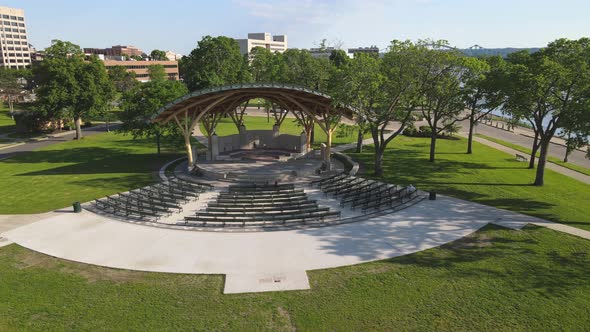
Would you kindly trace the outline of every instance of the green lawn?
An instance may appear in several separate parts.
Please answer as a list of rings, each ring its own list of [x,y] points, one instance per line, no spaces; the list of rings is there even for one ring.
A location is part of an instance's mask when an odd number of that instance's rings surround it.
[[[267,122],[267,117],[245,116],[244,119],[244,124],[248,130],[271,130],[274,123],[274,119],[271,115],[270,122]],[[358,132],[351,127],[348,131],[340,129],[335,132],[332,139],[334,145],[356,142]],[[237,134],[238,131],[230,117],[226,118],[222,118],[218,124],[216,130],[217,135],[222,136]],[[295,135],[301,135],[303,128],[299,126],[293,118],[286,118],[283,123],[280,129],[280,133]],[[314,129],[315,133],[315,143],[316,147],[320,143],[326,142],[326,135],[319,125],[316,124]],[[202,133],[206,133],[201,123],[200,129]]]
[[[157,171],[162,164],[178,156],[179,149],[166,148],[161,156],[155,155],[155,142],[146,140],[134,140],[129,136],[118,135],[113,133],[106,133],[87,137],[79,141],[71,141],[51,146],[0,161],[0,196],[2,200],[0,207],[0,214],[25,213],[37,213],[65,207],[76,201],[84,202],[115,193],[146,185],[154,181],[153,172]]]
[[[189,275],[137,272],[104,268],[60,260],[13,245],[0,249],[0,330],[196,330],[303,331],[334,330],[338,331],[397,330],[478,331],[589,330],[590,323],[590,241],[534,226],[516,232],[490,225],[468,237],[441,247],[402,257],[348,267],[309,272],[311,290],[252,294],[222,295],[224,277],[217,275]],[[588,229],[590,187],[548,170],[546,187],[529,186],[535,174],[512,156],[474,142],[474,155],[465,155],[465,140],[438,140],[437,163],[428,163],[428,139],[402,137],[393,140],[385,156],[386,180],[395,183],[413,184],[418,187],[555,220]],[[104,134],[52,146],[42,150],[0,161],[1,198],[0,213],[19,213],[40,212],[147,184],[153,181],[152,173],[163,163],[176,157],[175,151],[162,157],[155,157],[153,141],[133,141],[128,137],[112,134]],[[371,147],[361,154],[350,154],[371,168]]]
[[[64,261],[30,251],[13,244],[0,250],[0,330],[171,330],[326,331],[420,330],[427,331],[534,331],[549,330],[584,331],[590,328],[590,241],[532,226],[517,232],[489,225],[482,230],[468,237],[441,247],[398,258],[353,266],[309,272],[311,290],[266,293],[222,295],[223,277],[216,275],[185,275],[135,272],[110,269]]]
[[[465,154],[466,139],[437,140],[437,161],[433,163],[428,162],[429,138],[411,138],[400,136],[391,142],[384,158],[385,181],[402,184],[412,184],[422,190],[432,190],[460,198],[543,218],[590,230],[590,186],[550,170],[546,170],[544,187],[531,186],[535,176],[535,171],[527,168],[528,164],[515,161],[513,156],[478,143],[474,141],[474,154],[470,155]],[[362,154],[349,153],[354,158],[359,160],[371,175],[373,167],[373,148],[368,146]]]
[[[530,156],[532,151],[530,148],[526,148],[503,140],[480,134],[475,135],[482,138],[496,143],[513,149],[524,153]],[[570,163],[566,163],[561,159],[554,157],[548,156],[547,161],[551,162],[564,167],[578,172],[586,175],[590,176],[590,169],[582,166],[577,165]],[[535,154],[538,158],[539,153]]]
[[[0,102],[0,134],[6,134],[14,131],[16,127],[15,124],[14,120],[10,117],[9,112],[8,106],[7,106],[3,103]]]

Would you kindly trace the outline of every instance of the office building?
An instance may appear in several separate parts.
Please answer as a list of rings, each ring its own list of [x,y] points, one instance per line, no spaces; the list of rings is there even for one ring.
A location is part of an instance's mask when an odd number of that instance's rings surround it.
[[[354,55],[358,53],[375,54],[377,57],[379,54],[379,48],[376,46],[372,46],[368,47],[349,48],[347,53]]]
[[[105,57],[114,56],[141,56],[145,53],[141,50],[134,46],[128,45],[122,46],[124,45],[116,45],[109,48],[84,48],[84,53],[87,54],[104,55]]]
[[[31,61],[24,10],[6,7],[0,7],[0,67],[19,69],[29,67],[31,63]]]
[[[134,72],[135,76],[138,81],[146,82],[149,81],[149,76],[148,67],[151,65],[156,65],[158,64],[163,66],[169,80],[179,80],[179,76],[178,63],[177,61],[123,61],[105,60],[104,64],[107,70],[115,66],[122,66],[126,68],[128,72]]]
[[[236,39],[240,47],[240,51],[243,55],[250,54],[251,50],[255,47],[262,47],[267,49],[274,53],[275,52],[282,53],[288,49],[287,36],[285,35],[281,35],[273,36],[269,33],[249,33],[247,39]]]

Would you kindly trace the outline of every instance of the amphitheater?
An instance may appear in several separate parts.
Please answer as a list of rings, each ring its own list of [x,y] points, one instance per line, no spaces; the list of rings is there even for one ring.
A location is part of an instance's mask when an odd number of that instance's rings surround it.
[[[443,196],[433,197],[407,183],[391,184],[358,175],[359,166],[343,153],[350,145],[331,147],[329,142],[318,149],[310,149],[306,135],[281,135],[279,127],[266,131],[248,131],[243,125],[237,135],[218,137],[213,133],[203,134],[195,124],[202,120],[215,128],[215,110],[233,110],[246,100],[255,97],[269,98],[289,110],[298,109],[325,119],[334,111],[324,96],[312,91],[292,87],[252,85],[220,88],[193,93],[166,106],[154,121],[176,121],[186,138],[187,157],[171,161],[160,170],[158,183],[84,203],[82,213],[58,211],[45,214],[38,221],[3,234],[8,240],[42,253],[74,261],[115,268],[157,272],[219,274],[226,275],[224,293],[236,293],[304,289],[311,288],[305,271],[355,264],[403,255],[438,246],[465,236],[490,223],[518,229],[531,222],[536,222],[535,218]],[[194,135],[208,150],[200,158],[189,142]],[[331,132],[327,120],[324,124],[327,133]]]

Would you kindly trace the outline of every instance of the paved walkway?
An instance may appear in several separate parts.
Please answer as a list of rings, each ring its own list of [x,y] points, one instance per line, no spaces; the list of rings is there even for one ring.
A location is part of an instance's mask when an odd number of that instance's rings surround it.
[[[585,175],[581,173],[558,165],[550,162],[546,162],[546,168],[547,168],[587,184],[590,184],[590,176]],[[478,142],[496,149],[514,155],[518,154],[522,155],[522,152],[513,149],[497,143],[484,139],[480,137],[474,136],[474,141]]]
[[[474,132],[499,139],[530,149],[534,139],[534,134],[531,130],[519,127],[515,128],[513,132],[494,127],[487,124],[480,123],[476,128]],[[548,155],[563,160],[565,153],[565,147],[563,144],[563,139],[558,137],[554,137],[551,142]],[[588,168],[590,168],[590,159],[586,159],[586,153],[585,149],[572,151],[569,157],[569,163]],[[467,132],[469,128],[468,121],[461,122],[463,132]]]
[[[552,227],[566,227],[560,230],[590,239],[590,232],[557,225],[540,219],[440,195],[437,201],[426,201],[396,213],[350,224],[327,227],[275,232],[243,233],[194,232],[154,228],[119,222],[85,211],[80,214],[58,213],[40,221],[6,232],[2,236],[24,247],[53,256],[74,261],[114,268],[171,273],[226,274],[225,293],[234,293],[302,289],[310,288],[305,271],[356,264],[404,255],[438,246],[465,236],[490,223],[518,229],[529,223]]]
[[[16,155],[36,150],[51,145],[73,140],[75,137],[75,131],[68,131],[68,132],[52,135],[48,135],[47,137],[23,143],[14,144],[6,147],[0,148],[0,160],[6,159]],[[106,125],[98,125],[92,127],[83,129],[83,136],[90,136],[106,132]],[[117,128],[119,124],[110,124],[109,127],[111,131]]]

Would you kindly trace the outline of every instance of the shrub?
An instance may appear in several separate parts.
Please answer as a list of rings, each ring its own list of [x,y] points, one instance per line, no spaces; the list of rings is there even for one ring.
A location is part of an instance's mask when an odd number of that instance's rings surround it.
[[[430,137],[432,135],[432,131],[430,127],[428,126],[420,126],[419,129],[419,135],[423,137]]]
[[[411,137],[414,137],[418,135],[418,131],[414,124],[410,124],[404,129],[403,134],[403,135]]]

